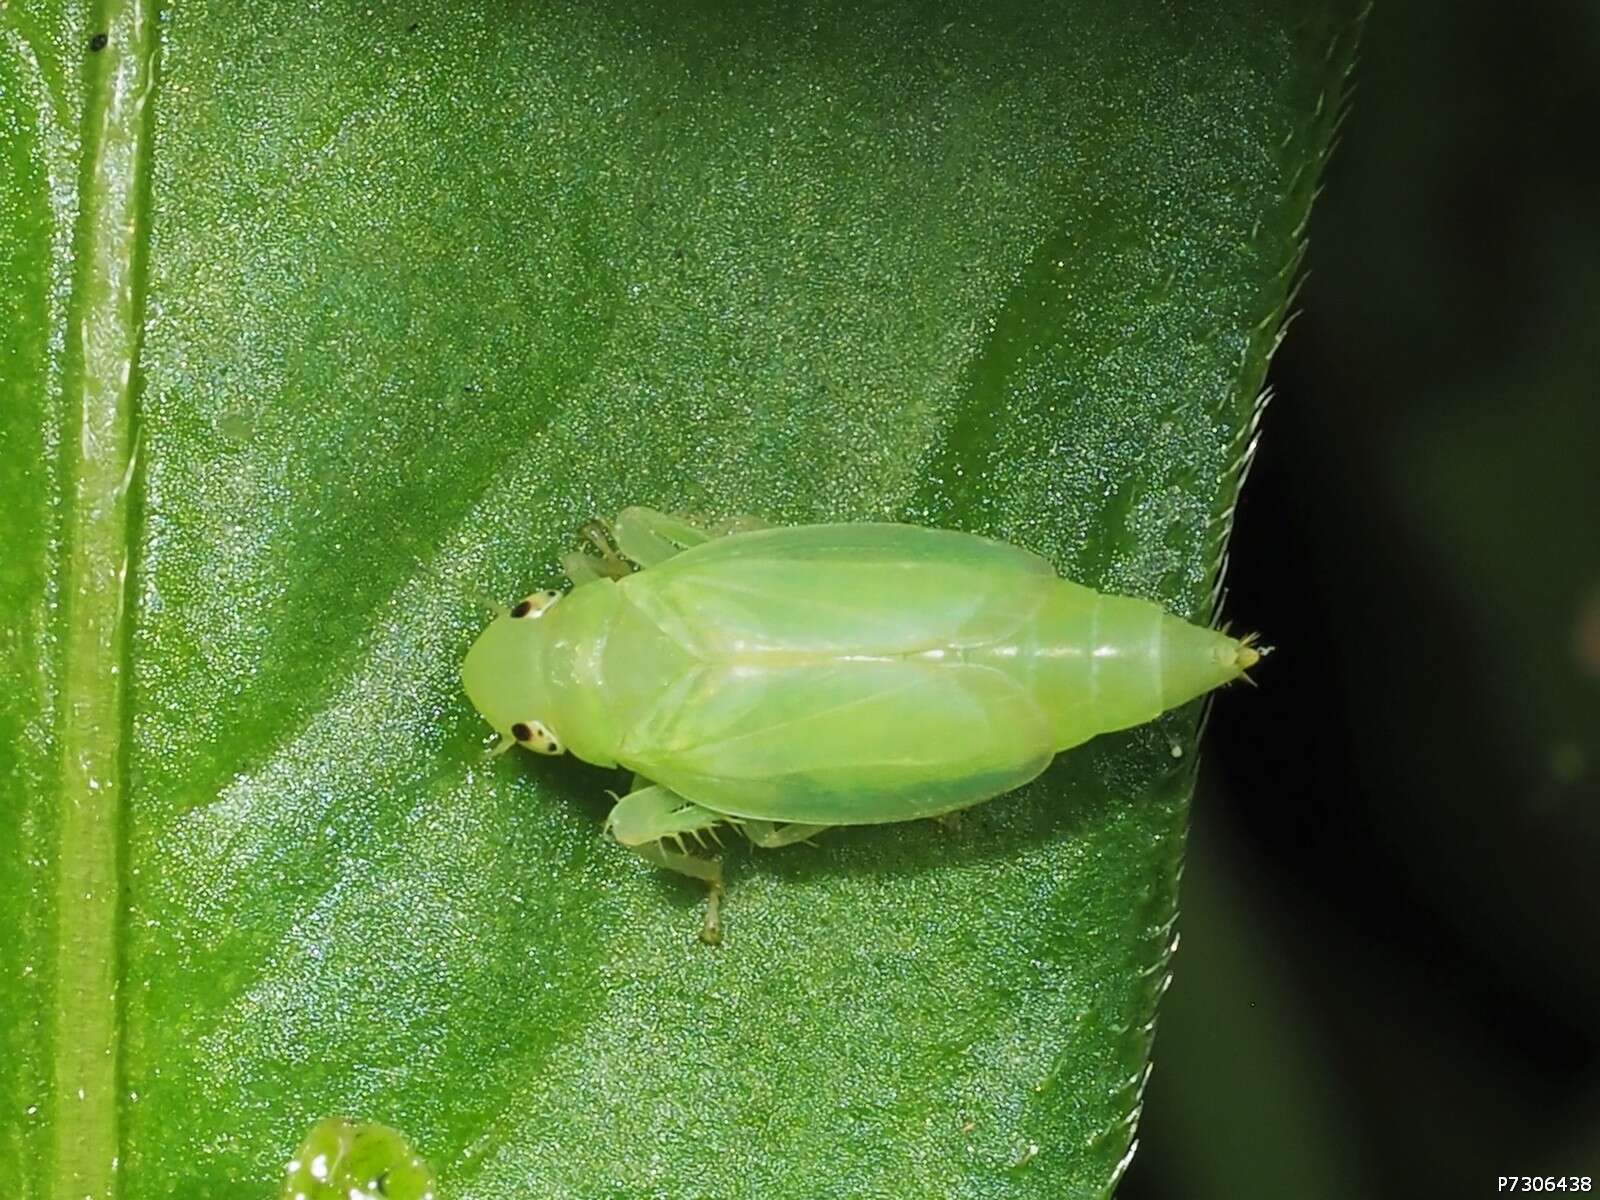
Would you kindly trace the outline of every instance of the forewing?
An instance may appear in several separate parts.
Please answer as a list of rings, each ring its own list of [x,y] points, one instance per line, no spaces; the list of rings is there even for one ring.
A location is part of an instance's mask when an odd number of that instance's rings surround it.
[[[641,774],[703,805],[733,815],[822,824],[871,824],[928,816],[968,806],[1021,785],[1038,774],[1051,759],[1049,730],[1030,696],[1007,676],[991,668],[932,659],[765,666],[721,665],[693,669],[630,735],[619,758]]]
[[[859,524],[780,528],[736,535],[703,544],[622,582],[629,601],[693,655],[708,664],[762,657],[813,659],[842,655],[890,657],[937,649],[990,644],[1016,631],[1037,611],[1054,573],[1048,563],[1025,550],[972,535],[900,525]]]

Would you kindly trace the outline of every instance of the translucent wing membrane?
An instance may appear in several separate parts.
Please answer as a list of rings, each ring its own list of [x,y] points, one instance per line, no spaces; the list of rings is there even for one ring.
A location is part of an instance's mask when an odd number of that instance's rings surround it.
[[[1027,693],[1001,672],[982,666],[902,660],[761,668],[744,665],[706,667],[689,672],[630,738],[621,758],[639,772],[708,807],[734,815],[821,824],[882,823],[954,810],[1018,786],[1037,775],[1051,759],[1050,736],[1042,715]]]

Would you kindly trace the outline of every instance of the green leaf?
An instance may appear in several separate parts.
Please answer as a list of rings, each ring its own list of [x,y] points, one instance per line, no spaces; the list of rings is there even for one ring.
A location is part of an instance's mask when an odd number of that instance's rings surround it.
[[[1074,578],[1206,615],[1257,403],[1356,36],[1356,4],[1058,5],[176,5],[13,2],[0,10],[0,501],[9,515],[0,562],[0,918],[12,937],[0,976],[0,1195],[38,1197],[270,1194],[307,1125],[340,1114],[395,1126],[438,1171],[441,1196],[1097,1196],[1128,1155],[1172,933],[1197,711],[1068,754],[1035,785],[951,822],[829,833],[819,846],[732,855],[722,949],[696,943],[701,895],[606,842],[599,829],[616,776],[576,763],[485,757],[487,732],[460,696],[455,671],[492,598],[554,583],[578,522],[631,504],[789,522],[894,517],[989,532],[1042,551]]]

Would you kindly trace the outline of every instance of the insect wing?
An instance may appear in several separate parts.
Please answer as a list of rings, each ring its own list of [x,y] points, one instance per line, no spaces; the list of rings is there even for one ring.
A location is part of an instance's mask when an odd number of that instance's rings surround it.
[[[905,820],[959,809],[1022,785],[1042,771],[1052,757],[1049,730],[1033,699],[1007,675],[989,667],[937,661],[895,660],[796,665],[703,667],[689,672],[635,732],[619,757],[642,774],[707,807],[733,815],[821,824],[866,824]]]
[[[1027,551],[972,535],[900,525],[865,524],[779,528],[706,542],[624,582],[630,602],[700,661],[729,662],[754,656],[791,655],[797,659],[844,655],[883,657],[993,643],[1017,631],[1037,612],[1055,575],[1048,563]]]

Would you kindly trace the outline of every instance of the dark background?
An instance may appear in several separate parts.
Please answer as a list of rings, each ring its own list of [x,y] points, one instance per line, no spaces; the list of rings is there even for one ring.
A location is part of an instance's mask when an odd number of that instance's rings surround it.
[[[1259,690],[1234,689],[1214,707],[1195,807],[1174,983],[1162,1011],[1138,1152],[1119,1200],[1490,1196],[1508,1174],[1600,1175],[1600,432],[1600,5],[1461,5],[1381,3],[1369,20],[1350,113],[1314,217],[1301,312],[1270,372],[1275,398],[1233,540],[1228,615],[1279,648],[1258,673]]]

